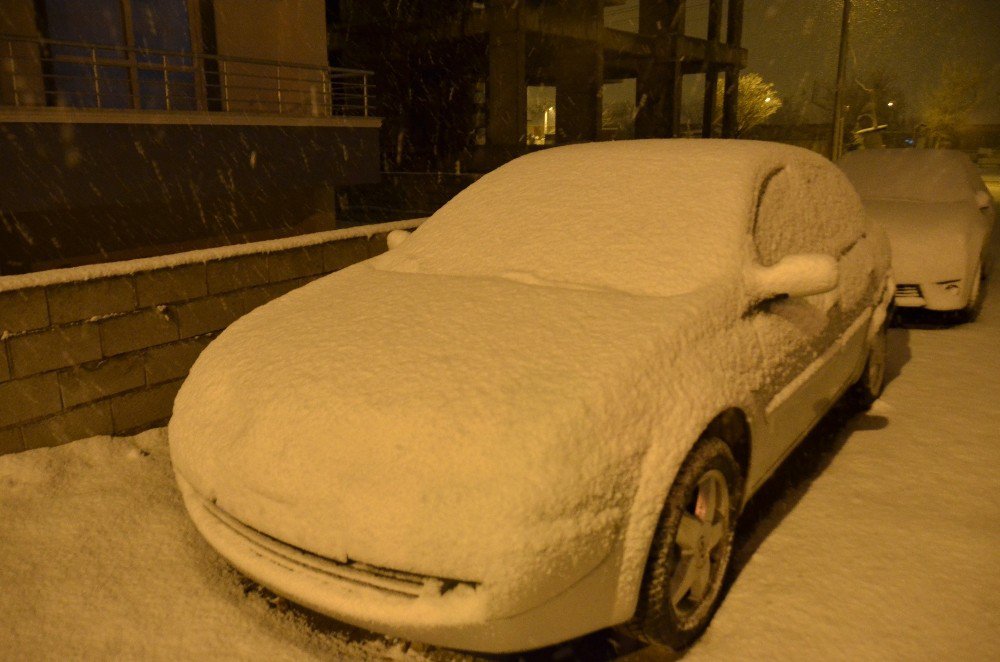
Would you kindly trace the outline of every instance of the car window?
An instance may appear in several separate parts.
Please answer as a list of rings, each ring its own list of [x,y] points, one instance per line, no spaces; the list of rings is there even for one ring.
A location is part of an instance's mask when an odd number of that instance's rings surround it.
[[[609,289],[637,294],[664,296],[686,293],[718,282],[732,281],[739,269],[751,205],[756,193],[754,160],[734,160],[723,144],[717,146],[708,141],[620,141],[569,146],[528,155],[486,175],[446,204],[399,248],[375,259],[374,267],[388,271],[501,278],[542,285]]]
[[[936,203],[968,201],[982,185],[981,178],[966,154],[953,150],[909,149],[884,149],[879,150],[863,150],[849,153],[838,163],[854,185],[862,198],[866,200],[901,200]]]
[[[823,253],[835,256],[842,254],[863,233],[863,218],[859,198],[842,174],[830,168],[820,168],[808,163],[795,162],[771,174],[761,186],[753,228],[753,239],[760,263],[768,267],[788,255],[807,253]]]

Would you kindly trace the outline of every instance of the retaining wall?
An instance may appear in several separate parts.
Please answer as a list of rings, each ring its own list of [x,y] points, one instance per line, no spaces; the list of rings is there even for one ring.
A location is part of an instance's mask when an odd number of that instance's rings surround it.
[[[332,216],[335,188],[379,181],[378,120],[362,118],[243,117],[235,114],[41,108],[0,108],[0,162],[5,164],[0,192],[0,274],[16,274],[100,261],[109,253],[130,256],[162,254],[177,244],[208,246],[237,243],[243,235],[289,236],[312,218]]]
[[[170,418],[174,397],[200,351],[231,322],[256,307],[314,279],[385,251],[388,231],[417,227],[420,219],[145,259],[13,276],[0,277],[0,454],[56,445],[95,435],[126,435],[163,424]]]

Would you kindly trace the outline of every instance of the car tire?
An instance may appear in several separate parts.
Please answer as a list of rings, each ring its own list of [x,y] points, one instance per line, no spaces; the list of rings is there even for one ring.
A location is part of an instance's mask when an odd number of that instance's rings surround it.
[[[653,538],[634,616],[623,629],[635,638],[679,651],[697,639],[707,627],[719,603],[732,552],[734,529],[742,498],[743,486],[742,472],[728,445],[717,437],[705,437],[697,443],[684,461],[670,490]]]
[[[887,321],[883,323],[872,339],[865,365],[860,378],[853,386],[852,393],[855,404],[859,409],[866,410],[881,396],[884,388],[888,354],[887,349]]]

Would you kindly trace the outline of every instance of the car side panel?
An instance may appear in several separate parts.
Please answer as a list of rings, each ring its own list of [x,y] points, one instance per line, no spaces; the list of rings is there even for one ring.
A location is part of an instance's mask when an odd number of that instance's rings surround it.
[[[751,493],[767,479],[777,466],[826,413],[852,382],[867,354],[871,310],[867,310],[819,357],[775,395],[765,409],[764,422],[753,445],[754,450],[748,484]]]

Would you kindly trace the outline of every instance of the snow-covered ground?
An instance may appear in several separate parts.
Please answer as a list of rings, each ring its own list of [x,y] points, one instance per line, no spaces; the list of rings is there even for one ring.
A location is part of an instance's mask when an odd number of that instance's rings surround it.
[[[707,634],[684,656],[684,660],[999,660],[1000,654],[1000,504],[996,469],[1000,461],[1000,289],[994,278],[977,322],[948,329],[892,329],[890,380],[884,395],[866,415],[829,420],[757,499],[741,532],[737,557],[738,574]],[[126,439],[101,437],[0,458],[0,660],[126,659],[287,660],[471,659],[449,652],[414,647],[314,616],[254,589],[226,566],[200,538],[186,516],[170,468],[164,429]],[[661,649],[643,648],[607,631],[536,654],[531,659],[671,660]]]

